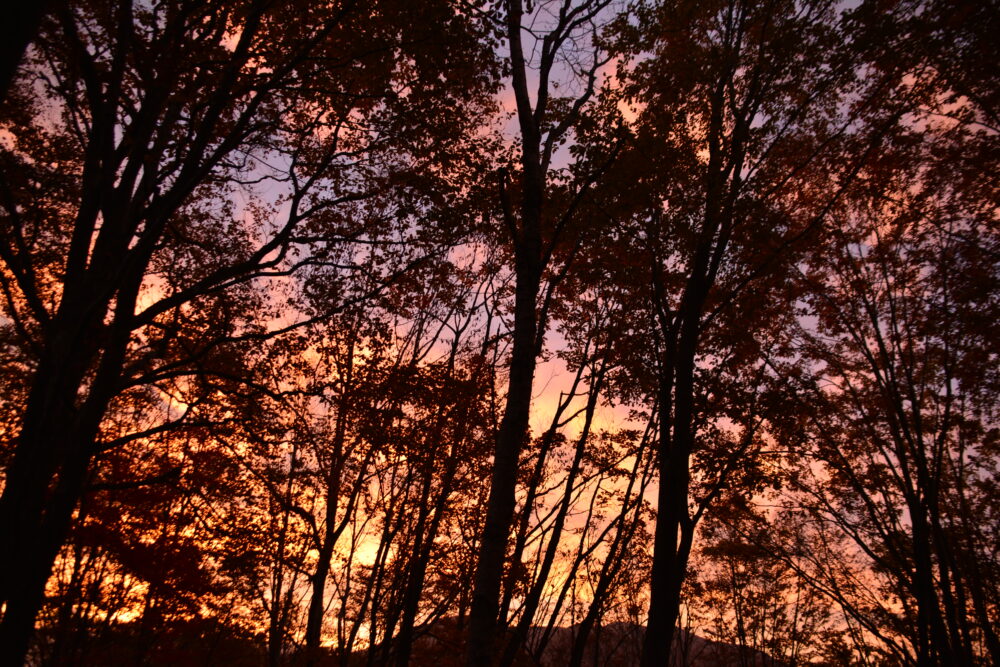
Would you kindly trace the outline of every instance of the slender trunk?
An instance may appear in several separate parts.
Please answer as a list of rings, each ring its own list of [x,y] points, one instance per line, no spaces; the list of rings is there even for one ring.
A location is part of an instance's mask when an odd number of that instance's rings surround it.
[[[398,663],[404,665],[408,663],[412,640],[412,632],[427,566],[442,512],[448,496],[455,466],[453,452],[445,459],[446,470],[440,491],[432,507],[430,503],[436,468],[432,452],[439,452],[442,447],[446,408],[441,404],[436,412],[431,433],[427,440],[428,459],[423,462],[424,467],[420,498],[417,505],[417,517],[412,548],[408,560],[399,573],[401,591],[398,597],[398,604],[393,605],[386,615],[385,640],[382,655],[382,664],[390,664],[395,653]],[[456,350],[453,346],[448,366],[450,378],[453,372]],[[397,625],[401,620],[402,626],[397,641],[392,641]]]
[[[316,568],[310,580],[311,592],[310,601],[307,614],[307,624],[305,640],[305,666],[310,667],[319,663],[320,642],[322,631],[322,625],[325,608],[325,596],[326,584],[330,569],[333,547],[333,541],[330,536],[333,531],[327,531],[323,547],[320,551]]]
[[[492,664],[498,619],[499,599],[509,530],[514,513],[518,462],[527,431],[535,365],[536,307],[535,301],[539,286],[538,272],[534,270],[520,270],[517,277],[515,315],[512,355],[506,407],[497,438],[486,518],[481,540],[472,601],[467,664],[471,667],[481,667]]]
[[[402,667],[409,664],[412,649],[414,625],[428,565],[434,548],[434,541],[439,531],[445,512],[448,500],[451,495],[459,461],[454,454],[447,461],[447,467],[433,511],[433,515],[427,533],[422,553],[418,554],[411,573],[407,592],[404,598],[403,614],[398,642],[397,664]],[[456,445],[465,439],[464,429],[457,437]]]
[[[513,664],[519,649],[525,642],[543,593],[548,576],[556,557],[565,521],[569,513],[575,483],[580,470],[596,407],[602,384],[603,367],[592,378],[585,414],[585,418],[572,463],[566,479],[564,492],[539,572],[524,602],[521,617],[515,631],[502,657],[501,665],[508,667]]]
[[[451,493],[451,482],[457,462],[451,464],[442,489],[434,508],[434,512],[423,548],[416,556],[410,575],[407,590],[404,596],[402,615],[397,643],[398,647],[396,659],[396,664],[403,667],[409,664],[412,649],[414,625],[428,565],[433,548],[434,540],[439,530],[441,520],[447,500]]]
[[[357,628],[366,611],[369,615],[368,622],[369,649],[367,653],[366,663],[370,666],[382,664],[374,659],[377,654],[379,625],[379,616],[387,605],[382,602],[386,589],[385,581],[387,573],[391,576],[387,566],[392,552],[392,547],[405,522],[406,503],[405,490],[395,494],[391,491],[398,486],[404,490],[410,486],[411,480],[410,475],[412,471],[408,470],[402,483],[397,483],[393,478],[389,483],[389,495],[380,542],[366,587],[365,597],[359,608]],[[382,640],[388,642],[391,638],[383,631]]]
[[[325,592],[334,548],[339,534],[335,530],[337,519],[337,510],[340,493],[346,423],[346,399],[341,401],[331,454],[332,458],[327,478],[326,503],[324,518],[324,528],[315,570],[311,578],[311,595],[307,615],[307,624],[305,638],[305,666],[311,667],[319,662],[319,657],[323,618],[325,609]]]
[[[558,409],[557,414],[549,428],[541,437],[541,443],[533,471],[525,490],[525,498],[518,524],[510,559],[512,563],[520,562],[528,538],[530,525],[539,485],[541,481],[545,462],[554,442],[558,419]],[[516,587],[508,577],[509,583],[503,588],[500,608],[498,614],[498,618],[508,618],[510,607]]]
[[[268,616],[269,620],[267,636],[267,663],[269,667],[279,667],[286,633],[287,611],[287,599],[283,600],[285,588],[284,576],[285,572],[284,560],[291,512],[287,509],[291,506],[294,481],[294,472],[297,466],[297,457],[298,449],[296,445],[292,450],[289,462],[289,470],[284,493],[284,502],[280,504],[282,513],[275,551],[275,562],[271,580],[271,603]],[[294,577],[292,583],[288,588],[289,593],[294,587]]]
[[[930,535],[922,504],[919,500],[911,503],[910,508],[913,524],[913,537],[912,541],[915,567],[913,582],[918,611],[918,665],[952,664],[952,653],[944,621],[942,617],[933,574],[933,564],[930,549]]]
[[[690,477],[690,459],[694,446],[694,369],[700,331],[701,311],[710,286],[708,272],[711,244],[703,242],[696,255],[678,314],[679,326],[667,333],[678,336],[675,349],[668,338],[668,352],[660,368],[661,379],[660,402],[661,408],[660,479],[651,581],[649,614],[641,664],[645,667],[660,667],[669,664],[676,622],[679,617],[680,599],[695,524],[688,512]],[[707,217],[705,239],[712,239],[716,227],[711,218]]]
[[[666,664],[672,640],[674,617],[670,614],[672,593],[671,586],[679,525],[679,518],[675,509],[677,496],[683,491],[686,513],[686,490],[679,482],[680,465],[676,458],[676,448],[672,446],[673,401],[675,396],[673,391],[675,358],[673,340],[668,337],[666,358],[661,362],[659,398],[660,411],[659,422],[659,450],[657,458],[658,483],[657,494],[657,513],[654,534],[654,549],[650,587],[650,602],[642,655],[642,666],[647,667],[661,667]]]
[[[311,577],[311,594],[307,617],[307,624],[305,636],[305,666],[311,667],[319,661],[320,645],[325,604],[325,592],[334,548],[340,534],[337,528],[337,511],[340,499],[345,456],[346,432],[350,409],[350,392],[353,384],[354,352],[357,338],[352,334],[348,339],[344,356],[345,362],[342,377],[344,390],[338,401],[336,420],[330,450],[330,461],[325,480],[325,501],[323,531],[321,541],[318,547],[318,557],[316,568]]]
[[[599,622],[602,608],[613,583],[625,561],[622,553],[631,542],[638,527],[642,511],[641,502],[636,502],[635,511],[631,520],[625,523],[634,486],[638,483],[637,495],[640,499],[647,485],[650,469],[640,472],[643,453],[641,449],[636,455],[636,459],[623,500],[623,512],[618,520],[620,524],[603,563],[592,601],[584,618],[581,622],[573,645],[568,667],[581,667],[588,637],[595,625]]]
[[[557,432],[565,414],[571,405],[583,378],[586,366],[581,364],[574,377],[573,383],[561,398],[548,428],[540,438],[541,444],[534,467],[525,492],[525,499],[519,520],[514,544],[510,558],[512,563],[520,562],[528,537],[535,502],[538,496],[538,490],[542,480],[546,461],[555,441]],[[500,607],[499,618],[507,618],[515,587],[509,584],[504,590]]]
[[[412,532],[412,547],[407,558],[400,558],[393,577],[399,582],[393,589],[398,592],[392,605],[383,605],[385,620],[384,638],[379,664],[388,665],[392,663],[393,656],[398,650],[399,641],[393,639],[397,626],[411,604],[415,618],[423,581],[424,553],[430,550],[424,545],[433,538],[426,535],[431,512],[434,508],[430,505],[434,474],[433,465],[429,462],[424,462],[425,468],[421,482],[419,499],[416,504],[416,523]],[[440,435],[438,432],[431,442],[436,442]],[[415,579],[419,576],[421,583],[416,585]],[[431,451],[437,450],[432,446]]]

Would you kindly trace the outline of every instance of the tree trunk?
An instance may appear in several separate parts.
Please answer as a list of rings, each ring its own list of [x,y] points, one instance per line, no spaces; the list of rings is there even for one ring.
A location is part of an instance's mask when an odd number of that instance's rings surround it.
[[[481,540],[472,601],[467,664],[471,667],[481,667],[492,664],[493,658],[501,582],[503,574],[508,534],[514,512],[519,457],[527,432],[535,366],[536,308],[535,300],[539,289],[539,273],[532,266],[530,270],[519,270],[517,275],[515,317],[512,355],[506,407],[497,437],[486,519]]]
[[[526,640],[545,587],[548,575],[555,560],[565,521],[569,513],[575,483],[581,467],[603,381],[603,368],[591,380],[584,421],[570,468],[564,485],[565,489],[538,574],[523,605],[522,615],[502,657],[501,663],[504,667],[508,667],[514,663],[518,651]]]
[[[94,332],[81,333],[82,344],[69,332],[88,331],[85,325],[60,327],[64,335],[53,337],[47,358],[43,359],[36,374],[13,459],[6,472],[6,484],[0,502],[0,535],[4,544],[0,577],[0,601],[7,604],[0,630],[0,664],[22,665],[33,632],[35,619],[44,599],[44,590],[57,554],[68,533],[74,509],[82,493],[93,450],[98,427],[106,402],[89,400],[78,408],[75,400],[92,352]],[[58,322],[79,322],[85,318],[72,317],[82,306],[70,304],[65,310],[72,311]],[[93,384],[103,384],[98,377]],[[108,361],[113,365],[115,354]]]
[[[515,311],[506,405],[497,436],[486,517],[481,539],[470,612],[467,660],[468,667],[483,667],[493,663],[500,594],[508,536],[514,512],[519,457],[527,435],[536,361],[538,325],[537,301],[543,268],[541,257],[541,217],[545,179],[540,160],[540,133],[530,106],[524,57],[521,45],[521,23],[523,12],[520,0],[508,2],[507,33],[511,51],[513,85],[516,93],[521,134],[521,170],[523,194],[519,229],[502,178],[500,195],[506,222],[514,248],[515,264]]]
[[[717,225],[710,213],[706,217],[702,242],[695,255],[690,275],[674,326],[664,333],[667,338],[667,350],[660,368],[660,452],[658,502],[651,581],[649,613],[641,663],[644,667],[661,667],[670,663],[675,626],[679,617],[680,598],[694,531],[694,522],[688,512],[690,477],[690,459],[694,446],[694,371],[701,324],[701,313],[711,282],[709,270],[713,239]]]

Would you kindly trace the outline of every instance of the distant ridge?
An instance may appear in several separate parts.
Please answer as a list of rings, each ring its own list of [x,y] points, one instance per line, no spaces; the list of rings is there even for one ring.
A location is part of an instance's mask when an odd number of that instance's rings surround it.
[[[681,629],[675,639],[677,650],[670,667],[787,667],[786,663],[755,649],[707,639]],[[646,626],[630,623],[612,623],[592,630],[587,639],[582,663],[583,667],[632,667],[638,665]],[[455,618],[445,618],[421,629],[413,647],[411,665],[430,665],[436,667],[455,667],[465,664]],[[514,664],[519,666],[532,665],[539,667],[563,667],[568,664],[579,625],[553,628],[551,636],[542,654],[533,656],[530,649],[541,638],[544,628],[533,628],[528,641],[529,646]]]

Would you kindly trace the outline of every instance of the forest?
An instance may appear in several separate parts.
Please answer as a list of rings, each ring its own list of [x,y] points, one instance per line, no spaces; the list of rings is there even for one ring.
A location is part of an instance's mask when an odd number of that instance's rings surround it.
[[[1000,3],[988,0],[35,0],[6,7],[0,69],[0,665],[345,666],[949,666],[1000,665]]]

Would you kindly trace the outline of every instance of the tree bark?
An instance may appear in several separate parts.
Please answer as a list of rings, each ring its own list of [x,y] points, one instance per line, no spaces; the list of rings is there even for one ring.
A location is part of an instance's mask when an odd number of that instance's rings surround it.
[[[520,208],[520,225],[515,221],[503,182],[501,180],[501,197],[507,225],[512,237],[515,259],[515,306],[511,356],[506,404],[496,440],[486,517],[481,539],[470,613],[467,659],[468,667],[482,667],[493,663],[497,631],[499,600],[508,536],[514,512],[519,457],[527,435],[536,359],[538,321],[537,304],[543,266],[541,256],[541,219],[545,178],[540,159],[540,133],[531,108],[527,85],[526,66],[521,44],[521,23],[523,12],[520,0],[512,0],[508,2],[507,31],[511,54],[512,74],[521,133],[521,169],[523,196]]]

